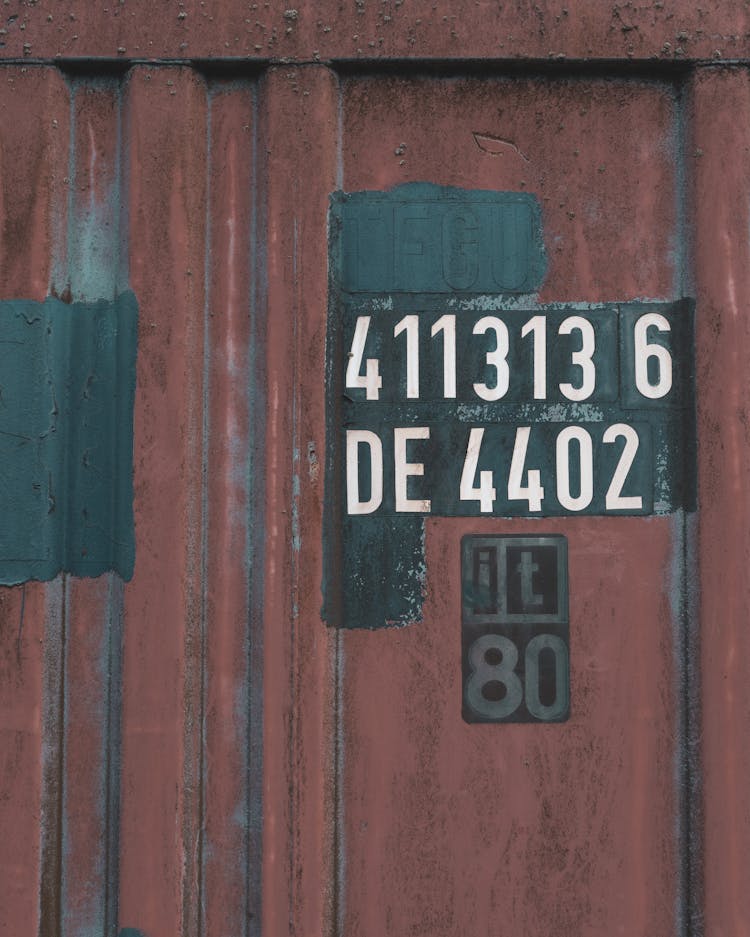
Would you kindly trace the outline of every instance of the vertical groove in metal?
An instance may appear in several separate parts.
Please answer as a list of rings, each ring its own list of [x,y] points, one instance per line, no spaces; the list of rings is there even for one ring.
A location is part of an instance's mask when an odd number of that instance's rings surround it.
[[[289,673],[291,706],[289,715],[288,766],[290,788],[289,843],[289,934],[296,936],[295,909],[299,902],[298,889],[300,854],[300,801],[302,777],[297,769],[300,746],[300,708],[302,704],[299,675],[299,569],[298,558],[299,526],[299,392],[299,302],[297,269],[298,265],[298,220],[295,213],[292,234],[292,288],[289,297],[292,345],[290,383],[292,388],[291,399],[291,462],[289,470],[292,481],[291,500],[291,535],[288,547],[290,602],[290,666]],[[297,207],[299,196],[299,178],[295,175],[292,184],[291,203]]]
[[[747,155],[750,144],[750,86],[747,69],[718,64],[692,72],[687,86],[690,121],[689,171],[692,225],[696,233],[692,253],[696,298],[696,380],[699,512],[691,567],[695,580],[689,597],[697,611],[693,618],[701,628],[694,641],[694,691],[700,704],[695,710],[694,744],[700,755],[701,773],[694,781],[694,823],[699,856],[695,864],[695,935],[745,935],[750,908],[747,873],[750,862],[750,815],[747,809],[747,790],[750,783],[750,750],[747,745],[750,634],[747,625],[750,590],[747,567],[750,502],[750,453],[747,404],[749,397],[750,318],[746,315],[750,293],[750,256],[748,234],[750,215],[747,187]]]
[[[122,767],[122,734],[124,594],[125,584],[119,576],[110,573],[108,599],[109,621],[107,725],[106,852],[105,937],[114,937],[118,932],[120,881],[120,807]],[[117,106],[116,176],[118,189],[117,254],[116,288],[120,291],[129,288],[129,206],[130,202],[129,171],[129,114],[124,105],[124,77],[118,81]]]
[[[701,765],[700,738],[700,677],[698,661],[699,639],[696,614],[695,561],[697,534],[696,516],[682,511],[673,519],[673,551],[670,588],[674,618],[675,654],[675,694],[677,739],[675,749],[676,829],[679,880],[676,898],[676,933],[681,937],[702,937],[702,842],[700,817]]]
[[[59,937],[62,929],[63,819],[64,733],[65,678],[64,674],[67,594],[67,575],[63,574],[46,587],[45,641],[42,710],[43,741],[42,758],[42,796],[40,822],[41,832],[39,937]]]
[[[186,573],[190,580],[185,610],[184,735],[184,799],[182,807],[183,856],[181,937],[200,937],[202,929],[201,901],[202,897],[203,775],[203,709],[205,642],[206,545],[205,540],[207,517],[205,480],[208,390],[203,382],[206,377],[206,312],[209,284],[205,277],[209,244],[210,195],[206,187],[210,179],[211,151],[210,124],[210,99],[205,79],[199,77],[197,94],[202,110],[202,124],[198,124],[196,136],[203,144],[201,149],[193,148],[187,132],[185,141],[188,145],[187,169],[196,176],[202,175],[202,212],[199,203],[194,206],[195,254],[202,262],[201,279],[193,278],[192,283],[198,290],[202,281],[203,297],[192,296],[192,307],[189,313],[196,321],[189,326],[189,340],[194,358],[193,367],[200,377],[186,422],[186,460],[199,462],[200,468],[193,477],[184,520],[186,528]]]
[[[690,937],[690,857],[689,853],[690,831],[690,817],[689,804],[686,800],[691,770],[687,749],[689,715],[688,706],[688,626],[685,611],[686,568],[685,564],[686,536],[685,511],[680,511],[673,523],[673,550],[670,588],[675,666],[674,688],[676,713],[675,774],[676,803],[675,820],[676,831],[678,884],[675,903],[675,931],[678,937]],[[673,141],[673,157],[675,168],[675,204],[676,218],[674,242],[674,275],[673,298],[684,296],[686,254],[685,235],[685,146],[684,107],[679,87],[675,87],[673,93],[674,120]]]
[[[108,596],[108,656],[106,713],[107,717],[106,735],[105,824],[104,925],[104,937],[113,937],[117,932],[119,888],[119,814],[121,751],[122,651],[122,634],[123,582],[117,574],[110,573]]]
[[[81,213],[77,211],[76,147],[77,143],[76,97],[80,86],[79,82],[68,83],[69,93],[69,126],[67,224],[65,273],[65,286],[68,296],[80,287],[75,261],[80,245],[76,242],[79,233],[77,222]],[[70,831],[70,825],[67,814],[67,761],[65,749],[66,736],[70,728],[70,712],[68,688],[66,684],[66,675],[70,667],[70,644],[66,639],[65,628],[69,620],[69,576],[62,572],[63,604],[61,662],[61,707],[59,727],[61,752],[60,765],[60,791],[59,804],[60,846],[63,854],[67,854]],[[65,864],[61,859],[59,887],[60,891],[57,929],[61,937],[65,936],[68,900],[67,873]],[[70,462],[73,457],[73,443],[76,435],[73,430],[63,456],[62,491],[67,490],[71,472]],[[68,556],[67,542],[68,525],[64,524],[60,530],[64,540],[61,555]],[[71,335],[67,349],[68,356],[75,354]]]
[[[108,614],[106,725],[105,827],[104,921],[105,937],[115,937],[118,925],[119,895],[120,807],[122,739],[121,732],[124,585],[122,578],[111,572],[108,576],[107,608]],[[115,293],[128,288],[128,262],[127,207],[129,203],[128,175],[125,170],[126,162],[123,155],[128,134],[123,132],[123,78],[117,81],[115,173],[117,192],[117,203]]]
[[[686,937],[702,937],[702,875],[701,794],[700,695],[700,639],[698,615],[697,576],[698,527],[696,516],[681,511],[675,520],[675,557],[671,587],[675,620],[678,691],[678,743],[677,748],[678,836],[681,881],[678,896],[677,922],[678,932]],[[694,162],[691,153],[691,129],[689,125],[689,78],[675,84],[676,130],[675,154],[676,220],[676,294],[678,298],[695,294],[693,241],[691,220],[694,216],[694,209],[690,168]]]
[[[293,208],[283,220],[292,227],[283,233],[288,254],[284,261],[286,278],[291,285],[285,293],[285,315],[288,321],[287,339],[290,345],[288,383],[291,389],[287,397],[291,407],[289,449],[289,463],[285,467],[291,481],[290,499],[291,521],[289,541],[285,549],[288,572],[285,584],[289,591],[289,668],[288,673],[290,705],[288,715],[288,734],[286,742],[288,790],[289,794],[287,834],[288,914],[289,937],[297,937],[296,914],[301,898],[298,887],[300,875],[300,784],[302,780],[297,768],[301,742],[300,731],[299,643],[298,586],[298,568],[294,537],[298,535],[299,509],[295,483],[299,442],[299,411],[298,358],[299,308],[297,270],[299,190],[299,177],[294,172],[287,193],[287,204]],[[268,165],[269,177],[275,170],[275,166]],[[291,85],[291,75],[285,75],[285,81]],[[276,311],[269,308],[268,315],[273,316]]]
[[[250,272],[250,332],[248,398],[250,429],[248,476],[248,507],[246,517],[249,533],[247,562],[248,578],[248,616],[246,624],[246,642],[248,665],[246,765],[246,810],[248,840],[245,895],[247,937],[261,937],[263,904],[262,899],[264,717],[263,696],[263,637],[265,506],[265,418],[267,401],[265,396],[264,339],[265,330],[261,312],[267,305],[266,241],[258,236],[259,228],[266,222],[258,175],[259,119],[258,85],[253,83],[252,102],[252,157],[249,178],[252,201],[249,264]]]
[[[206,87],[205,165],[204,270],[203,345],[202,447],[201,458],[201,503],[200,510],[201,540],[201,554],[200,657],[199,714],[198,792],[197,803],[199,814],[197,821],[197,890],[199,898],[197,903],[195,933],[199,937],[204,933],[206,892],[204,874],[206,795],[206,675],[207,607],[209,580],[208,571],[209,471],[211,369],[211,338],[209,324],[211,312],[211,232],[212,198],[211,174],[213,154],[212,139],[212,97],[210,88]]]
[[[687,718],[685,727],[687,771],[686,808],[688,824],[688,834],[686,838],[688,889],[686,904],[687,937],[704,937],[704,887],[703,811],[702,807],[703,787],[702,773],[703,761],[701,734],[702,683],[700,661],[700,623],[699,616],[698,520],[696,515],[685,515],[685,548],[684,561],[686,646],[686,699]]]
[[[332,860],[333,864],[332,886],[332,937],[344,937],[345,863],[345,838],[344,764],[343,688],[344,684],[344,633],[339,629],[335,637],[334,682],[334,709],[333,822]],[[343,191],[344,185],[343,140],[344,128],[343,120],[344,90],[342,77],[337,75],[336,152],[336,188]]]
[[[336,648],[334,678],[334,779],[333,800],[334,808],[332,856],[333,867],[332,910],[332,937],[344,937],[346,864],[345,859],[345,802],[343,794],[344,748],[343,701],[344,673],[344,635],[342,630],[338,630],[335,637]]]

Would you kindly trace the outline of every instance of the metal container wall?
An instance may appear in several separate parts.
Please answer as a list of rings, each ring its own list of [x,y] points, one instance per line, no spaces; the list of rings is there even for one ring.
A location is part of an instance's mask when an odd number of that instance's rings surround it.
[[[114,573],[0,588],[0,936],[236,937],[512,934],[745,937],[750,910],[744,872],[750,858],[747,617],[748,493],[748,241],[747,154],[750,144],[747,11],[737,2],[701,11],[687,5],[500,9],[485,3],[441,11],[417,2],[291,8],[226,1],[215,10],[188,2],[159,12],[140,2],[98,11],[39,2],[8,15],[0,36],[0,299],[98,300],[132,289],[139,307],[133,465],[136,567],[129,583]],[[548,265],[540,303],[695,298],[699,511],[655,517],[429,518],[423,619],[400,629],[338,630],[322,622],[329,198],[334,191],[383,190],[416,181],[473,189],[531,192],[541,200]],[[560,725],[468,725],[461,719],[461,539],[465,533],[565,534],[570,572],[571,719]]]

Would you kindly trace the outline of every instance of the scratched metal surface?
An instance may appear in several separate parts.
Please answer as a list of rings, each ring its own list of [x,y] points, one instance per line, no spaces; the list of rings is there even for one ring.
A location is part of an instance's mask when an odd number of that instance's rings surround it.
[[[746,160],[750,87],[743,70],[662,71],[654,82],[613,69],[611,80],[584,75],[424,78],[284,64],[249,79],[238,69],[218,79],[186,65],[139,64],[116,76],[90,62],[84,75],[30,62],[35,56],[132,55],[190,55],[270,54],[227,3],[209,30],[196,27],[200,9],[157,26],[136,6],[58,21],[58,6],[26,4],[4,28],[0,76],[0,299],[66,295],[92,301],[131,287],[140,306],[134,461],[136,565],[132,582],[111,574],[0,589],[0,935],[151,937],[460,935],[497,932],[744,937],[750,906],[743,875],[750,855],[747,746],[746,441],[747,239]],[[541,301],[593,301],[697,295],[700,516],[696,517],[512,521],[503,531],[564,533],[570,541],[572,717],[564,726],[468,726],[460,720],[460,539],[496,528],[487,520],[435,519],[427,523],[427,593],[422,624],[376,633],[334,633],[321,622],[327,196],[337,189],[380,188],[408,180],[533,191],[543,199],[550,270]],[[713,16],[685,6],[596,10],[572,18],[545,6],[538,29],[518,26],[504,44],[472,18],[415,24],[415,6],[396,5],[388,15],[364,3],[325,33],[326,18],[274,9],[278,48],[302,58],[321,56],[545,57],[557,46],[569,56],[659,56],[672,61],[684,27],[697,57],[745,54],[745,8],[724,3]],[[377,26],[399,25],[398,39],[379,44]]]

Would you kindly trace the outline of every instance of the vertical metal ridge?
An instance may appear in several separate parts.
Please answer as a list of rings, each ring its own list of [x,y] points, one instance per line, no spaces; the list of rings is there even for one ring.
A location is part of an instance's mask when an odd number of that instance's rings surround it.
[[[200,937],[202,931],[204,784],[203,773],[204,732],[205,656],[207,491],[206,487],[208,399],[206,334],[210,283],[205,276],[209,268],[210,232],[210,177],[211,155],[210,122],[210,96],[205,78],[185,68],[186,75],[195,78],[206,107],[205,120],[197,135],[205,147],[188,150],[187,165],[200,167],[204,172],[203,215],[196,227],[196,240],[202,237],[203,291],[202,302],[195,300],[193,308],[185,312],[195,316],[194,325],[187,323],[186,340],[200,377],[200,396],[188,397],[185,433],[185,448],[188,460],[192,452],[200,461],[200,475],[186,482],[186,543],[185,574],[188,581],[184,621],[183,726],[183,796],[181,810],[183,860],[180,887],[181,937]],[[192,110],[196,105],[198,91],[186,106]]]
[[[74,672],[73,667],[83,665],[80,655],[66,665],[66,694],[69,678],[80,681],[83,692],[95,690],[101,709],[97,713],[95,761],[85,768],[75,764],[65,765],[64,783],[80,774],[82,780],[89,773],[88,783],[96,793],[97,800],[87,806],[88,819],[79,830],[80,807],[78,786],[72,783],[72,794],[65,787],[63,806],[63,842],[86,849],[85,831],[95,823],[100,828],[100,842],[89,873],[96,877],[86,880],[84,892],[79,879],[70,895],[65,887],[68,865],[63,866],[62,925],[65,933],[75,937],[83,923],[108,937],[117,930],[119,882],[119,797],[120,791],[123,583],[118,573],[105,573],[101,584],[71,579],[66,600],[68,616],[85,614],[86,607],[98,608],[94,623],[98,634],[97,675]],[[69,295],[88,301],[101,299],[114,300],[124,288],[122,256],[128,258],[123,236],[122,204],[125,193],[122,156],[123,76],[69,76],[68,81],[71,97],[71,134],[65,280]],[[114,112],[111,116],[102,110],[105,126],[97,126],[97,134],[113,131],[112,151],[105,154],[107,169],[102,192],[97,191],[91,158],[88,195],[80,195],[78,176],[86,169],[80,163],[79,132],[83,114],[77,114],[76,102],[81,94],[92,94],[95,110],[114,101]],[[112,460],[123,471],[130,471],[131,453],[118,453],[119,439],[111,438]],[[67,709],[63,730],[66,737],[76,730]],[[97,136],[88,142],[98,149],[106,137]],[[81,641],[81,633],[71,626],[71,641]],[[118,387],[124,377],[118,359],[116,363]],[[114,485],[110,494],[113,516],[117,493]],[[75,647],[68,642],[68,656]],[[75,860],[75,848],[69,861]],[[77,704],[83,702],[79,692]]]
[[[42,686],[42,776],[40,826],[41,841],[40,854],[40,902],[39,937],[61,937],[63,930],[64,877],[63,858],[65,787],[65,737],[67,594],[68,577],[64,572],[44,587],[45,603],[44,644]],[[64,294],[70,290],[70,233],[73,204],[75,153],[75,90],[67,84],[68,102],[67,190],[61,230],[65,232],[65,245],[53,243],[50,261],[50,280],[62,274]],[[60,288],[61,284],[49,282],[48,289]],[[67,474],[66,460],[63,453],[64,478]],[[66,536],[65,524],[61,535]],[[51,204],[49,210],[56,211]]]

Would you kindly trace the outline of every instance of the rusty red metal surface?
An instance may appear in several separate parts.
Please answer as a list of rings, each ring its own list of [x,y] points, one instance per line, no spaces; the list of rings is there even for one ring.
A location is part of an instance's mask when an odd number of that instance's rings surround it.
[[[678,795],[672,783],[679,736],[675,665],[670,650],[674,625],[668,594],[678,543],[668,519],[433,520],[427,527],[427,597],[423,622],[398,632],[344,635],[343,792],[346,911],[342,934],[489,932],[500,919],[512,934],[670,933],[679,889]],[[344,189],[387,188],[397,182],[424,179],[467,188],[532,191],[542,200],[550,266],[541,299],[603,301],[625,296],[672,296],[680,287],[673,251],[677,213],[675,168],[670,154],[677,116],[673,93],[665,86],[607,81],[361,79],[347,81],[343,90]],[[571,720],[558,727],[466,725],[460,718],[460,674],[456,668],[460,613],[459,544],[464,533],[565,533],[570,549]],[[477,135],[502,143],[478,145]]]
[[[331,59],[420,58],[445,59],[638,59],[667,61],[739,59],[747,56],[750,31],[747,6],[740,0],[704,0],[700,6],[681,0],[654,3],[547,0],[502,4],[486,0],[442,7],[426,0],[389,0],[343,4],[286,3],[275,0],[258,3],[229,0],[216,4],[187,0],[162,9],[142,0],[94,7],[80,0],[62,8],[52,0],[26,1],[5,16],[0,37],[3,55],[25,58],[54,58],[109,57],[119,59],[156,59],[231,58],[312,62]]]
[[[71,577],[0,590],[0,934],[219,937],[454,935],[477,933],[745,937],[750,829],[744,795],[750,772],[743,732],[749,716],[746,576],[746,370],[748,77],[721,59],[746,59],[750,28],[744,3],[614,4],[468,5],[460,12],[414,3],[303,6],[184,3],[165,12],[137,2],[101,8],[26,3],[0,17],[0,298],[110,298],[129,286],[140,304],[134,464],[136,567],[133,579]],[[408,181],[535,193],[541,200],[549,268],[540,302],[696,298],[699,512],[668,518],[429,519],[423,621],[377,632],[332,631],[321,620],[329,194],[336,190],[383,189]],[[461,720],[460,543],[464,533],[564,533],[570,556],[571,719],[562,725],[469,725]],[[405,60],[431,59],[431,70],[415,71]],[[221,58],[221,70],[194,61]]]
[[[697,336],[700,506],[699,578],[700,667],[695,679],[700,680],[702,763],[706,933],[739,934],[745,926],[749,900],[742,870],[750,853],[750,820],[746,806],[746,792],[750,775],[750,760],[743,738],[750,712],[748,698],[748,586],[743,564],[747,553],[747,502],[748,440],[746,432],[747,371],[744,364],[749,337],[745,305],[748,286],[748,206],[746,197],[733,198],[730,193],[744,191],[745,175],[739,154],[747,150],[749,129],[744,106],[750,90],[744,70],[696,75],[692,90],[692,118],[693,202],[695,210],[695,277],[702,315]]]

